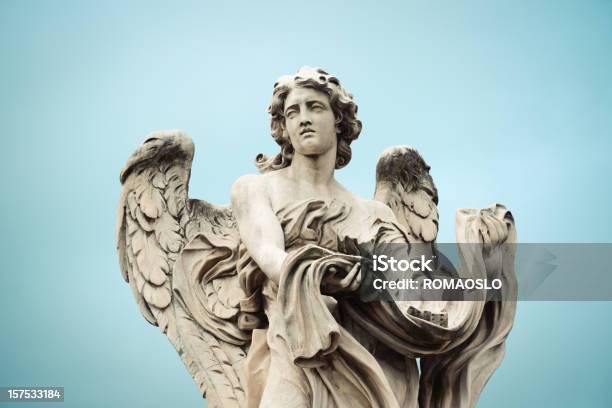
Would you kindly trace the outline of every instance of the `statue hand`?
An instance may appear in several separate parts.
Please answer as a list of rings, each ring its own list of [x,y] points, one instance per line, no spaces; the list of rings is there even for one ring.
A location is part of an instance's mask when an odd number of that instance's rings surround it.
[[[502,246],[508,240],[514,221],[511,213],[502,205],[496,204],[488,208],[479,211],[480,224],[478,228],[483,245],[483,258],[488,278],[491,279],[499,278],[502,271],[503,253]]]
[[[512,215],[502,206],[497,204],[487,208],[483,209],[479,211],[480,220],[479,231],[483,244],[495,246],[503,243],[508,239],[510,223],[512,220]]]

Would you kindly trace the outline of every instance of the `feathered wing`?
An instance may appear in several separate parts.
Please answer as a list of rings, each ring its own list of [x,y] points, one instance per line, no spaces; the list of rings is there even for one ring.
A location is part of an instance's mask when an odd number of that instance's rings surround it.
[[[124,279],[129,283],[137,303],[146,320],[160,328],[178,352],[202,392],[213,407],[239,407],[244,399],[243,382],[241,368],[250,336],[238,327],[239,301],[243,296],[238,280],[236,266],[239,238],[231,209],[188,198],[188,184],[195,145],[188,136],[178,131],[154,132],[128,160],[121,174],[122,189],[119,202],[116,233],[119,260]]]
[[[407,239],[410,244],[417,244],[411,246],[411,254],[417,255],[422,254],[435,260],[437,270],[442,269],[452,276],[455,271],[442,261],[446,258],[439,256],[435,243],[438,232],[438,212],[437,208],[438,198],[437,190],[429,172],[430,168],[415,148],[406,145],[387,148],[380,156],[376,168],[376,186],[374,199],[383,203],[390,207],[397,221],[406,231]],[[424,306],[419,302],[405,302],[395,302],[403,313],[413,315],[431,321],[432,317],[448,321],[445,314],[439,315],[433,302],[429,304],[432,310],[420,310]]]
[[[416,150],[408,146],[397,146],[386,149],[379,158],[376,169],[376,187],[374,199],[388,205],[392,210],[397,220],[406,229],[410,243],[433,243],[437,237],[438,229],[438,212],[437,208],[438,198],[437,190],[432,178],[429,173],[430,168]]]
[[[118,210],[117,225],[117,247],[121,269],[125,280],[129,282],[137,302],[144,317],[152,324],[159,326],[161,331],[167,335],[175,347],[178,343],[172,306],[172,267],[178,255],[186,243],[185,229],[189,220],[186,204],[187,198],[187,186],[193,154],[193,145],[189,139],[180,134],[159,133],[150,135],[142,145],[128,160],[120,176],[122,187]]]

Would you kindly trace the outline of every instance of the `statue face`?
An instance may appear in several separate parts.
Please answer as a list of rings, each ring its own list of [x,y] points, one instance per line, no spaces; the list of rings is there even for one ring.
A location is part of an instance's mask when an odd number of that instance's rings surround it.
[[[294,88],[288,94],[284,105],[285,127],[295,152],[306,156],[323,154],[332,149],[336,148],[337,142],[335,118],[328,96],[324,93],[310,88]]]

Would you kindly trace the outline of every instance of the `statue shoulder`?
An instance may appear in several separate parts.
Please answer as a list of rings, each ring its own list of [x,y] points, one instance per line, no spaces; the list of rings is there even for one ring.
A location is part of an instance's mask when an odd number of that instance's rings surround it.
[[[231,192],[232,196],[237,195],[242,195],[245,193],[247,193],[254,188],[261,186],[262,182],[262,176],[254,174],[247,174],[240,177],[234,181],[231,188]]]
[[[263,174],[248,174],[240,177],[232,184],[231,193],[232,197],[236,196],[255,195],[259,197],[264,196],[269,196],[271,191],[275,190],[275,187],[281,182],[279,174],[281,171],[272,172]]]
[[[234,210],[244,205],[257,200],[259,198],[266,199],[268,189],[266,188],[267,182],[264,175],[248,174],[240,177],[232,184],[231,191],[231,203]]]

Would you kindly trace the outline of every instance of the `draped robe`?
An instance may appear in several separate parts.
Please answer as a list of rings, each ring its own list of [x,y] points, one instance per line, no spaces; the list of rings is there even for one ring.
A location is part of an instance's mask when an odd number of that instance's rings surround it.
[[[234,368],[245,388],[247,407],[381,407],[390,408],[471,407],[475,405],[484,386],[503,358],[506,337],[512,326],[515,309],[514,301],[376,301],[366,302],[341,289],[353,288],[355,284],[336,278],[333,267],[346,271],[361,260],[361,249],[396,243],[412,250],[403,227],[371,215],[357,221],[350,217],[351,207],[336,200],[326,201],[311,199],[291,203],[276,212],[284,234],[287,257],[283,265],[278,285],[268,279],[254,261],[237,235],[202,232],[190,241],[175,263],[173,284],[178,310],[188,311],[190,317],[177,321],[177,330],[187,341],[192,334],[195,322],[223,342],[234,345],[250,344],[247,357]],[[490,273],[485,266],[481,245],[460,247],[461,260],[476,278],[484,278]],[[511,291],[516,287],[513,272],[513,245],[504,245],[500,269],[494,272],[505,278]],[[442,310],[448,315],[447,325],[425,320],[407,312],[411,306],[427,311]],[[211,285],[223,290],[229,306],[223,306],[207,292]],[[458,225],[458,231],[469,231],[468,225]],[[481,248],[471,253],[464,248]],[[420,371],[415,361],[420,357]]]
[[[475,405],[482,388],[503,357],[505,339],[512,325],[515,305],[507,302],[464,301],[446,302],[444,309],[448,314],[448,328],[413,316],[405,311],[415,302],[363,302],[354,297],[331,297],[324,294],[332,266],[341,265],[348,269],[360,260],[358,254],[347,253],[344,243],[350,241],[358,245],[394,243],[407,244],[407,236],[401,227],[372,215],[358,223],[349,221],[350,207],[336,200],[326,201],[312,199],[295,202],[276,212],[284,233],[286,250],[289,255],[283,265],[279,284],[269,281],[250,257],[245,247],[241,244],[238,270],[242,286],[248,297],[241,305],[243,309],[252,312],[262,308],[268,321],[267,327],[254,330],[246,364],[246,378],[247,406],[252,407],[403,407],[467,407]],[[421,375],[415,362],[421,357]],[[415,303],[427,309],[428,301]],[[485,265],[476,265],[483,275]]]

